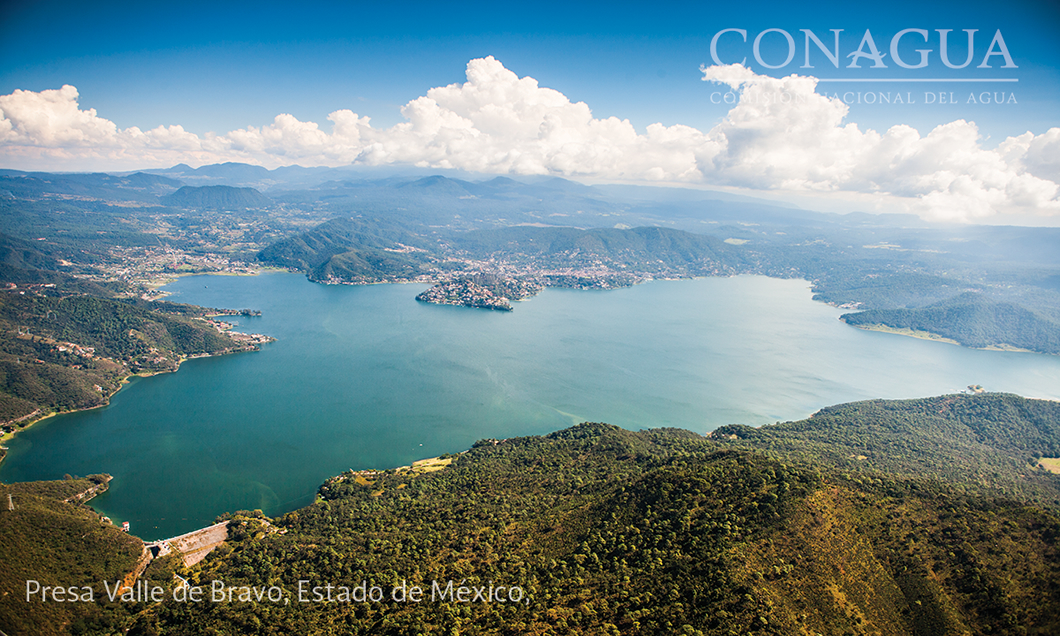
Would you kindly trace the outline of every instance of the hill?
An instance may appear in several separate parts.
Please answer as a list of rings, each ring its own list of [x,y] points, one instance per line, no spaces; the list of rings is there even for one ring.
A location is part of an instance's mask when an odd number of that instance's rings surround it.
[[[1006,394],[976,395],[957,395],[901,401],[873,400],[824,408],[806,420],[756,428],[734,425],[713,430],[711,437],[726,446],[760,450],[771,456],[810,467],[829,466],[846,471],[914,479],[925,477],[944,482],[955,492],[1008,497],[1060,509],[1060,478],[1039,468],[1040,457],[1060,457],[1060,402],[1029,400]]]
[[[184,357],[247,349],[249,345],[234,340],[207,322],[195,318],[204,314],[205,310],[186,306],[65,293],[52,282],[20,286],[0,292],[0,429],[7,432],[47,413],[81,409],[102,405],[120,387],[121,381],[133,373],[150,373],[175,370]]]
[[[271,521],[251,511],[230,515],[230,540],[195,568],[176,571],[195,585],[275,587],[290,601],[166,602],[105,608],[88,634],[128,630],[133,635],[178,633],[303,634],[774,634],[1051,634],[1060,629],[1060,499],[1034,506],[1035,489],[1009,489],[1002,478],[983,484],[966,470],[994,477],[1008,471],[1034,472],[1033,458],[1060,449],[1056,403],[988,393],[901,401],[872,401],[831,407],[807,420],[757,429],[725,428],[709,438],[671,428],[634,432],[592,422],[540,437],[479,441],[470,451],[417,468],[343,473],[321,485],[318,502]],[[888,457],[865,467],[847,461],[847,453],[873,444],[865,455]],[[1038,487],[1056,490],[1060,477],[1043,473]],[[355,601],[359,585],[366,593],[378,587],[379,600]],[[418,603],[392,594],[422,587]],[[958,470],[938,473],[946,461],[962,463]],[[45,531],[40,542],[51,546],[57,535]],[[172,576],[152,580],[172,590]],[[42,613],[67,609],[35,606]]]
[[[417,275],[447,276],[446,271],[459,265],[447,261],[503,262],[535,274],[545,270],[588,270],[618,273],[632,281],[643,276],[684,276],[730,274],[746,265],[747,258],[741,250],[714,237],[665,228],[647,227],[628,229],[600,228],[587,230],[558,227],[514,227],[466,232],[441,232],[432,236],[414,232],[400,224],[377,219],[336,218],[300,235],[279,242],[261,251],[256,259],[263,264],[305,270],[313,280],[341,279],[357,281],[407,279]],[[416,183],[416,187],[452,187],[449,182]]]
[[[1057,630],[1060,604],[1060,521],[1055,513],[991,494],[960,493],[925,465],[892,472],[885,465],[872,473],[806,464],[792,430],[823,446],[876,433],[862,428],[866,409],[875,409],[876,425],[890,428],[906,453],[916,446],[915,424],[929,422],[932,409],[948,403],[957,419],[999,448],[1053,448],[1057,442],[1056,404],[990,395],[843,405],[804,423],[762,429],[773,437],[734,451],[721,442],[676,430],[627,431],[603,424],[585,424],[542,437],[482,441],[439,472],[393,471],[343,474],[320,488],[322,501],[274,521],[286,534],[271,533],[253,514],[238,519],[244,530],[227,555],[208,561],[199,575],[202,580],[224,579],[230,585],[274,584],[295,591],[298,579],[392,589],[403,582],[442,594],[450,580],[469,589],[518,586],[530,603],[426,601],[419,603],[242,604],[223,614],[198,605],[166,603],[139,618],[131,633],[163,632],[182,624],[223,631],[256,622],[274,629],[324,634],[336,629],[346,633],[579,634],[869,634],[1012,633],[1018,626],[1041,635]],[[965,449],[941,427],[932,428],[944,446],[932,452],[956,458]],[[820,435],[824,419],[846,434]],[[775,450],[773,442],[791,439],[791,452]]]
[[[573,228],[521,226],[490,230],[478,230],[455,236],[451,243],[455,249],[481,259],[503,259],[515,263],[540,267],[568,269],[606,267],[637,275],[713,275],[734,273],[749,262],[743,251],[714,237],[661,227],[640,227],[628,229],[604,228],[579,229]]]
[[[253,188],[245,188],[222,185],[212,185],[208,186],[183,186],[174,193],[160,197],[161,201],[167,205],[182,208],[189,208],[213,210],[241,210],[266,208],[273,205],[273,201]]]
[[[954,340],[966,346],[981,348],[1014,348],[1060,355],[1060,323],[1038,313],[1012,303],[994,301],[978,293],[969,292],[920,308],[878,309],[844,315],[840,318],[853,326],[870,327],[883,325],[888,327],[930,333]]]
[[[395,223],[375,219],[353,218],[335,218],[308,231],[273,244],[258,253],[256,260],[265,265],[305,271],[311,280],[322,281],[337,280],[363,282],[391,281],[411,278],[428,272],[432,259],[425,249],[415,247],[427,244],[423,238]]]
[[[85,594],[84,585],[93,588],[94,600],[105,599],[104,580],[112,585],[133,570],[143,549],[142,542],[107,523],[101,523],[99,515],[86,506],[63,501],[107,481],[109,476],[99,475],[84,479],[0,485],[0,555],[0,624],[5,633],[47,636],[82,632],[94,625],[111,622],[114,608],[104,603],[60,602],[44,603],[37,594],[34,601],[26,602],[27,580],[50,586],[74,587],[79,598]],[[14,509],[8,507],[9,495]]]
[[[102,173],[83,173],[61,174],[8,171],[0,175],[0,191],[6,191],[16,198],[31,200],[62,198],[84,201],[133,201],[157,205],[159,197],[173,192],[183,185],[180,181],[142,172],[118,176]]]
[[[0,233],[0,266],[22,270],[57,270],[59,265],[58,261],[51,255],[42,250],[31,242],[6,235]],[[11,277],[10,270],[6,270],[4,279]],[[1,282],[9,282],[5,280]]]

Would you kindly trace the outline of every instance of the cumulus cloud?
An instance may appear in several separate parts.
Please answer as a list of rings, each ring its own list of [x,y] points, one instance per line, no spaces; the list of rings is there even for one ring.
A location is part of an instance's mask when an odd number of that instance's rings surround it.
[[[643,136],[627,120],[594,118],[585,102],[572,103],[566,96],[554,90],[540,87],[534,78],[518,76],[490,57],[469,62],[466,82],[432,89],[426,95],[407,104],[401,111],[407,121],[385,131],[361,129],[361,139],[368,142],[357,161],[370,164],[401,163],[493,173],[552,174],[638,180],[683,179],[698,177],[693,149],[704,137],[692,127],[652,125]]]
[[[135,128],[121,129],[92,110],[80,110],[75,87],[36,92],[19,90],[0,97],[0,162],[14,168],[71,169],[103,166],[108,169],[240,161],[272,166],[285,165],[407,164],[487,173],[548,174],[621,181],[680,182],[788,191],[865,193],[877,196],[885,207],[910,210],[937,219],[972,220],[1013,212],[1060,216],[1060,128],[1009,138],[992,151],[982,148],[976,124],[961,120],[940,126],[925,135],[903,124],[881,133],[846,122],[848,108],[841,100],[817,93],[817,79],[792,75],[784,78],[763,77],[740,65],[703,67],[703,80],[727,86],[736,97],[732,108],[720,124],[705,132],[687,126],[654,124],[639,133],[628,120],[595,118],[589,106],[510,71],[492,57],[469,61],[465,82],[433,89],[402,107],[403,122],[385,129],[371,127],[370,119],[346,109],[330,113],[326,127],[281,113],[271,124],[200,137],[176,125],[144,131]]]
[[[72,86],[66,85],[59,89],[38,92],[15,90],[12,94],[0,96],[0,158],[6,166],[18,169],[83,169],[89,166],[104,166],[109,169],[171,165],[174,161],[205,162],[224,160],[224,155],[213,151],[224,147],[186,131],[179,125],[163,126],[144,132],[135,126],[121,131],[112,121],[98,116],[95,109],[81,110],[78,104],[78,90]]]
[[[117,128],[113,122],[98,117],[94,108],[83,112],[77,105],[78,91],[72,86],[66,85],[57,90],[46,90],[38,93],[16,89],[11,95],[0,96],[0,109],[4,115],[0,127],[0,141],[6,145],[34,145],[51,148],[60,147],[89,147],[107,143],[115,135]]]
[[[701,166],[705,181],[739,186],[794,190],[840,190],[881,194],[899,198],[898,204],[923,216],[943,220],[974,220],[1008,212],[1060,215],[1057,150],[1060,145],[1060,128],[1036,136],[1030,133],[1006,140],[996,151],[982,148],[976,124],[961,120],[938,126],[925,136],[907,125],[894,126],[882,134],[871,130],[861,131],[855,123],[843,123],[849,109],[840,99],[816,93],[816,78],[794,76],[779,78],[759,76],[739,65],[703,68],[704,80],[724,84],[741,92],[739,101],[722,122],[707,134],[723,148],[712,160],[712,167]]]

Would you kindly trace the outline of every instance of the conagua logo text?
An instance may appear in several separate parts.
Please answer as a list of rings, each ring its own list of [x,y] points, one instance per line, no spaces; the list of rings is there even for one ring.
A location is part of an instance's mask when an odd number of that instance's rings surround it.
[[[979,59],[978,69],[1013,69],[1018,67],[1014,62],[1001,31],[997,29],[987,45],[985,37],[977,37],[978,29],[963,29],[966,47],[966,59],[951,59],[952,29],[936,29],[932,32],[918,28],[908,28],[897,32],[890,38],[889,51],[881,51],[870,29],[866,29],[858,46],[848,53],[840,47],[840,39],[843,29],[831,29],[831,37],[821,37],[809,29],[802,29],[801,69],[812,69],[824,60],[837,69],[842,66],[850,69],[898,67],[906,69],[922,69],[934,64],[937,52],[937,60],[950,69],[965,69]],[[718,65],[737,63],[747,66],[746,52],[750,52],[756,62],[762,67],[775,70],[785,68],[794,62],[800,50],[793,35],[784,29],[770,28],[757,33],[750,42],[747,29],[727,28],[715,33],[710,42],[710,52],[713,62]],[[745,55],[742,60],[722,58],[718,50],[720,42],[727,50],[743,51]],[[922,43],[924,47],[909,51],[909,45],[918,46]],[[768,55],[764,55],[763,42],[769,47]]]

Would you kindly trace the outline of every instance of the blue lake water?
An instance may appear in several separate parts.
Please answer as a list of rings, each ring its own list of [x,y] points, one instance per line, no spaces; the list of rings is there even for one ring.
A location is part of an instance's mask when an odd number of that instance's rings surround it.
[[[704,433],[726,423],[764,424],[806,417],[823,406],[862,399],[919,397],[959,391],[972,384],[1033,397],[1060,399],[1060,356],[971,350],[948,344],[855,329],[837,320],[843,311],[812,301],[808,282],[750,276],[655,282],[613,291],[546,290],[507,313],[417,303],[413,298],[425,285],[321,286],[294,274],[266,274],[255,277],[186,277],[168,286],[173,301],[216,307],[261,309],[263,316],[237,318],[238,329],[277,337],[260,351],[187,361],[178,372],[134,380],[104,408],[51,418],[16,436],[0,472],[0,480],[7,482],[106,472],[116,476],[109,491],[91,503],[117,522],[130,520],[134,533],[146,539],[166,537],[209,524],[220,512],[258,508],[275,515],[310,503],[320,482],[344,470],[401,466],[421,458],[467,449],[475,440],[545,433],[583,421],[602,421],[633,429],[671,425]]]

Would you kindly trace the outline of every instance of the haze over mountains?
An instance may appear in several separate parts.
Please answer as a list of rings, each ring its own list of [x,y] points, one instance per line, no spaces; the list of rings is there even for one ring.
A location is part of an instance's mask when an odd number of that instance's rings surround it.
[[[428,624],[463,628],[465,633],[501,633],[505,624],[545,633],[727,633],[730,629],[787,635],[803,626],[839,633],[875,626],[896,633],[999,633],[1018,623],[1053,629],[1056,603],[1057,480],[1036,463],[1057,453],[1056,405],[1005,395],[941,397],[907,402],[866,402],[825,409],[807,421],[757,429],[727,425],[708,440],[674,429],[631,434],[603,424],[586,424],[541,438],[484,441],[440,473],[349,473],[327,481],[316,504],[270,521],[253,512],[233,513],[229,544],[194,571],[250,586],[269,578],[288,589],[309,570],[345,582],[387,571],[456,578],[518,572],[548,612],[532,606],[503,617],[485,606],[455,615],[444,604],[387,614],[379,607],[330,606],[310,619],[362,627],[392,620],[381,633],[405,633]],[[1060,228],[932,226],[910,216],[820,213],[724,193],[629,186],[589,186],[561,179],[478,181],[439,175],[368,175],[348,170],[219,165],[114,175],[0,172],[0,415],[11,430],[49,413],[101,405],[133,373],[174,369],[183,357],[254,347],[258,341],[233,341],[202,320],[205,309],[157,301],[151,286],[178,273],[255,271],[262,266],[284,267],[323,284],[414,281],[532,291],[544,286],[609,287],[660,278],[752,274],[809,280],[818,300],[849,307],[848,324],[944,337],[965,345],[1060,353]],[[66,585],[82,585],[88,571],[112,579],[130,572],[142,547],[110,527],[87,549],[81,570],[49,557],[100,523],[56,498],[86,484],[73,480],[2,488],[20,499],[21,512],[0,515],[0,544],[33,556],[4,566],[0,579],[10,581],[40,570]],[[185,623],[231,631],[248,618],[298,631],[304,609],[245,604],[220,614],[185,603],[121,607],[24,605],[10,594],[0,607],[6,625],[43,625],[46,633],[70,633],[68,622],[76,619],[78,633],[166,633]],[[194,576],[174,558],[157,560],[143,576],[168,587],[175,573]],[[42,518],[54,519],[58,529],[37,536]],[[1005,527],[1005,550],[995,551],[998,523]]]
[[[0,315],[12,335],[31,323],[47,331],[46,323],[19,317],[30,306],[45,306],[75,334],[91,332],[72,312],[77,303],[55,302],[72,295],[98,298],[92,314],[131,324],[123,298],[154,298],[153,285],[180,273],[249,272],[265,265],[304,272],[311,281],[327,283],[428,282],[449,286],[423,298],[482,306],[510,306],[505,296],[525,297],[544,287],[611,288],[657,278],[754,274],[811,280],[815,299],[851,309],[842,319],[854,326],[943,338],[968,346],[1060,354],[1060,228],[930,226],[914,217],[897,215],[825,214],[712,191],[622,186],[591,186],[556,178],[519,181],[505,177],[476,181],[439,175],[382,175],[345,169],[265,168],[232,163],[121,174],[59,174],[0,171],[0,276],[9,293]],[[54,359],[55,368],[21,369],[17,362],[32,352],[16,337],[5,345],[0,362],[16,364],[7,376],[2,409],[9,420],[106,397],[88,390],[94,385],[113,387],[129,371],[108,367],[106,379],[76,360]],[[115,332],[111,343],[136,368],[152,367],[139,339]],[[136,324],[175,324],[161,304],[137,307]],[[63,393],[63,384],[78,387],[76,398]],[[47,337],[65,342],[74,336],[55,333]],[[182,347],[154,345],[157,350],[183,351]],[[33,305],[25,292],[44,298]],[[152,339],[170,342],[161,332]],[[33,359],[51,359],[38,351]]]
[[[618,275],[629,281],[658,277],[753,273],[810,279],[819,300],[861,309],[917,310],[975,292],[976,312],[933,309],[921,315],[945,323],[933,331],[972,346],[1002,345],[1051,352],[1060,319],[1060,228],[930,225],[911,215],[828,214],[779,205],[773,202],[716,191],[617,185],[586,185],[558,178],[474,180],[436,174],[395,174],[393,170],[285,167],[272,170],[244,164],[228,163],[192,168],[184,164],[165,169],[122,174],[54,174],[0,170],[0,210],[4,214],[5,260],[10,266],[65,262],[61,271],[90,273],[116,258],[132,258],[131,250],[174,249],[197,258],[217,258],[304,270],[313,281],[372,282],[391,280],[441,280],[491,267],[522,275],[548,271],[565,274]],[[909,314],[879,313],[871,315],[895,328],[910,328]],[[996,320],[1000,315],[1024,317],[1017,321]],[[849,322],[868,326],[864,315]],[[658,228],[649,240],[645,228]]]

